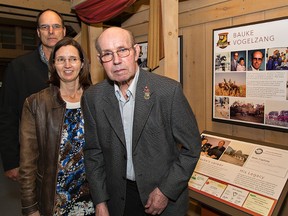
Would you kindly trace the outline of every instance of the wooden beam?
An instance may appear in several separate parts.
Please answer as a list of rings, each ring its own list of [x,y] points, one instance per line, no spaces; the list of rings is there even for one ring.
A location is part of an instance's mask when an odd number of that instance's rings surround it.
[[[103,32],[103,28],[102,24],[92,25],[87,25],[84,23],[82,23],[82,29],[80,33],[75,37],[74,38],[77,42],[81,44],[81,46],[87,55],[89,59],[90,63],[90,72],[93,85],[94,84],[99,82],[103,80],[105,76],[105,72],[102,66],[98,60],[97,57],[97,51],[95,45],[96,38]]]
[[[0,58],[4,58],[13,59],[21,55],[23,55],[27,53],[31,52],[31,50],[15,49],[17,50],[13,49],[2,49],[1,47],[0,52]]]
[[[73,9],[78,5],[86,1],[87,0],[71,0],[71,8]]]
[[[147,8],[147,9],[139,11],[140,12],[135,12],[135,14],[130,18],[121,24],[121,26],[125,28],[125,27],[132,26],[144,23],[148,23],[149,21],[149,8]],[[146,33],[147,35],[147,32]]]
[[[74,14],[71,10],[71,2],[66,0],[21,0],[1,0],[1,4],[10,6],[15,7],[15,6],[23,8],[27,8],[32,10],[36,10],[40,11],[48,8],[57,10],[59,13],[64,14]]]
[[[93,84],[97,83],[103,80],[105,76],[105,73],[103,68],[97,58],[97,54],[98,54],[95,47],[95,42],[97,37],[103,32],[103,28],[102,24],[98,24],[96,25],[92,25],[88,26],[88,30],[89,46],[90,57],[91,57],[90,61],[91,69],[91,76]]]
[[[17,8],[7,5],[6,6],[0,5],[0,18],[4,18],[18,20],[22,20],[34,22],[36,21],[36,18],[38,14],[41,10],[32,10],[28,8],[19,8],[16,4]],[[57,10],[57,11],[61,13],[66,24],[67,23],[79,23],[78,18],[77,20],[76,14],[64,14]]]
[[[178,80],[178,0],[161,0],[162,12],[163,33],[164,43],[164,62],[163,75],[169,77],[173,79]]]
[[[191,1],[184,1],[179,3],[179,13],[187,12],[198,9],[210,6],[215,5],[219,3],[230,1],[231,0],[212,0],[214,1],[208,0],[201,0],[193,1],[189,0]]]
[[[184,10],[184,7],[195,8],[199,1],[190,1],[184,4],[180,7],[181,9],[179,16],[179,27],[181,28],[189,26],[197,25],[205,23],[214,22],[218,20],[228,19],[232,17],[234,18],[238,16],[242,16],[259,12],[259,11],[263,11],[277,8],[281,9],[282,8],[287,7],[287,1],[279,0],[275,0],[270,4],[268,3],[264,5],[263,0],[253,0],[253,4],[251,4],[251,0],[234,1],[218,0],[216,4],[212,4],[207,7],[203,0],[201,0],[203,7],[188,11]],[[205,0],[207,4],[210,0]],[[252,20],[248,22],[258,21],[256,20]],[[257,7],[254,6],[257,5]]]

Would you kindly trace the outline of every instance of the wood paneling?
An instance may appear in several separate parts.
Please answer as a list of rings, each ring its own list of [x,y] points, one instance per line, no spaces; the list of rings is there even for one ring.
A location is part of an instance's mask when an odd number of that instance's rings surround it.
[[[191,1],[184,1],[179,4],[179,13],[190,12],[193,10],[195,10],[209,6],[214,5],[220,3],[230,1],[228,0],[212,0],[214,1],[208,0],[195,0],[193,1],[189,0]]]
[[[70,1],[64,0],[47,0],[43,1],[37,0],[1,0],[1,4],[12,6],[16,6],[22,8],[28,8],[32,10],[43,10],[47,8],[49,8],[56,9],[59,13],[64,14],[72,14],[71,11],[71,5]]]
[[[177,56],[178,46],[178,0],[161,0],[162,12],[162,23],[163,29],[164,51],[164,55],[165,59],[164,63],[163,74],[164,75],[173,79],[177,80],[178,78],[178,60]],[[149,48],[149,40],[148,42],[148,50]]]
[[[143,23],[136,25],[128,26],[124,28],[127,29],[134,33],[136,38],[139,37],[143,36],[147,36],[148,34],[148,21],[147,23]]]
[[[183,34],[183,48],[182,52],[183,56],[183,89],[186,96],[192,108],[195,115],[198,120],[198,126],[201,131],[205,129],[206,115],[207,112],[206,107],[207,100],[203,100],[207,93],[205,88],[202,87],[206,85],[206,77],[205,70],[206,72],[205,55],[205,40],[202,39],[205,37],[205,29],[203,25],[195,25],[194,27],[188,28],[183,29],[182,36]],[[194,48],[197,47],[197,49]]]
[[[210,5],[194,10],[189,11],[185,12],[179,14],[179,22],[180,20],[179,26],[182,27],[189,26],[202,23],[207,23],[213,21],[234,17],[250,14],[273,9],[276,9],[287,6],[287,1],[283,0],[277,0],[270,2],[263,2],[263,0],[241,0],[243,1],[236,0],[224,1],[217,4],[214,3],[220,1],[206,1],[207,3],[210,2]],[[190,0],[191,4],[196,1]]]
[[[145,9],[141,8],[139,10],[141,11],[139,11],[133,15],[133,19],[129,19],[122,23],[123,28],[124,27],[129,26],[131,26],[143,23],[148,23],[149,21],[149,8],[145,7]]]
[[[97,57],[98,52],[97,51],[95,47],[95,42],[97,37],[101,34],[103,30],[102,26],[97,26],[97,25],[95,26],[89,26],[88,29],[89,41],[90,53],[91,71],[91,75],[92,81],[94,84],[99,82],[103,80],[104,78],[104,70]]]
[[[179,31],[183,37],[183,89],[194,112],[197,119],[200,131],[206,130],[214,132],[268,142],[288,146],[288,133],[237,125],[229,123],[224,123],[212,121],[212,86],[213,74],[212,67],[213,63],[212,56],[212,34],[214,29],[236,25],[240,25],[264,20],[284,17],[288,15],[288,4],[287,0],[264,1],[260,0],[191,0],[187,1],[180,1],[179,6]],[[143,10],[139,16],[135,15],[125,22],[123,27],[131,30],[141,42],[143,38],[147,38],[148,24],[146,28],[146,21],[148,16],[149,10]],[[165,59],[160,61],[160,67],[154,72],[160,74],[165,74],[163,67]]]
[[[21,20],[35,22],[38,14],[42,9],[38,7],[34,6],[36,7],[34,9],[33,4],[29,4],[30,7],[22,7],[24,8],[16,7],[16,8],[12,6],[7,4],[8,5],[0,5],[0,17],[3,18],[15,20]],[[67,11],[63,9],[64,13],[62,13],[62,10],[56,10],[61,13],[66,23],[79,23],[78,18],[77,20],[76,14],[72,13],[67,13]],[[56,9],[56,6],[50,7],[45,7],[45,4],[43,4],[43,9],[51,8],[52,9]]]

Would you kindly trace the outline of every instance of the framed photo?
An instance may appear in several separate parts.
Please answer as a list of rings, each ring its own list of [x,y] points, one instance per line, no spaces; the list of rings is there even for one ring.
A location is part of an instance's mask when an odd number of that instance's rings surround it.
[[[145,70],[150,71],[150,69],[147,65],[148,44],[148,43],[146,40],[146,42],[142,42],[138,43],[140,47],[140,54],[138,59],[138,63],[139,67],[144,69]],[[182,36],[178,36],[178,74],[178,80],[183,86],[183,60],[182,56],[183,50],[183,36],[181,35]]]
[[[138,63],[139,67],[145,70],[150,71],[150,70],[147,65],[147,61],[148,47],[148,43],[146,42],[141,42],[139,43],[138,43],[140,47],[140,52],[138,60]]]
[[[283,26],[288,26],[288,17],[282,19],[274,20],[220,29],[213,30],[213,121],[220,121],[228,123],[243,124],[248,126],[287,131],[288,127],[288,39],[287,34],[283,30]]]

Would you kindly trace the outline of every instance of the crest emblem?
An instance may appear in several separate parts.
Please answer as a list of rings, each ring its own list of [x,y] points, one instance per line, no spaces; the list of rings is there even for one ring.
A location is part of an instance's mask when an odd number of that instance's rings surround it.
[[[217,41],[217,46],[222,49],[226,48],[229,44],[230,46],[230,42],[228,42],[228,32],[223,32],[225,33],[220,33],[218,34],[219,38],[218,43]]]

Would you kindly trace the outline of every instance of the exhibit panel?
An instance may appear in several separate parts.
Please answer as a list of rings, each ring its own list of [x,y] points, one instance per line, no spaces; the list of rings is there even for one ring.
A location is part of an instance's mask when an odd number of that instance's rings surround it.
[[[265,143],[236,137],[227,136],[205,131],[201,134],[202,138],[202,149],[200,159],[193,174],[190,179],[189,184],[192,198],[204,203],[209,199],[212,207],[229,214],[235,215],[239,213],[251,215],[263,215],[265,216],[278,215],[287,194],[288,187],[287,183],[288,175],[288,148],[269,143]],[[210,199],[214,201],[213,205]]]

